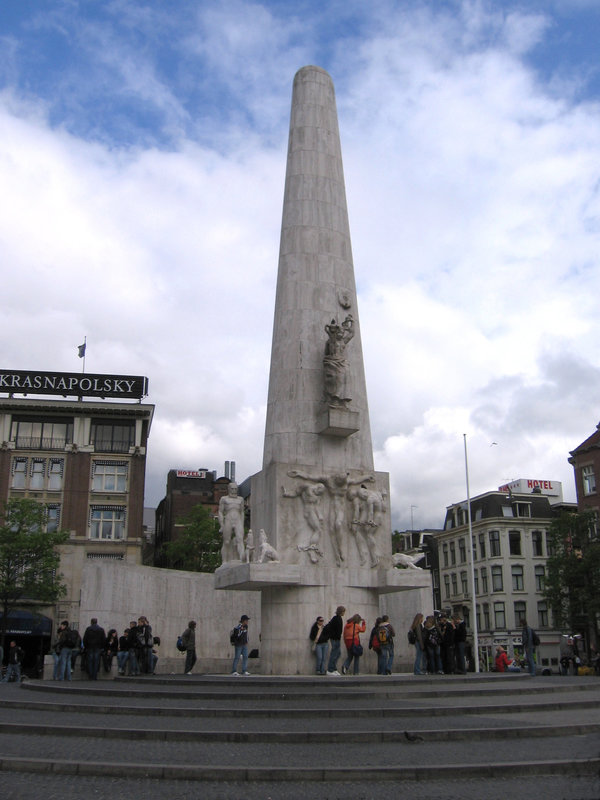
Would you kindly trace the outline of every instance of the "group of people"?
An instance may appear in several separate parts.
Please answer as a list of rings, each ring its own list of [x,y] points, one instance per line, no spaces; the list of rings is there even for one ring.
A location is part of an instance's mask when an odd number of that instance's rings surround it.
[[[466,674],[466,642],[467,636],[466,625],[463,619],[457,613],[450,618],[445,612],[437,612],[426,617],[421,613],[416,613],[408,633],[408,641],[415,646],[415,657],[413,671],[415,675],[438,674]]]
[[[366,622],[359,614],[355,614],[344,624],[345,606],[338,606],[333,617],[326,624],[323,616],[318,616],[312,626],[309,634],[316,661],[316,673],[321,675],[338,676],[347,674],[353,665],[353,675],[360,674],[360,659],[365,652],[360,639],[361,634],[366,633]],[[368,648],[377,655],[377,673],[383,675],[391,675],[394,653],[393,640],[396,633],[387,616],[377,617],[369,636]],[[338,664],[341,654],[341,645],[342,639],[346,650],[346,657],[341,667],[341,674],[338,670]]]
[[[97,680],[101,664],[106,673],[110,672],[115,658],[117,662],[118,674],[138,675],[142,673],[154,674],[158,659],[157,648],[160,644],[160,638],[153,635],[151,626],[146,616],[140,616],[137,621],[133,620],[120,637],[114,627],[107,632],[98,623],[97,618],[92,618],[82,637],[65,619],[58,627],[56,639],[52,648],[54,659],[53,679],[58,681],[71,680],[77,657],[81,656],[81,669],[86,671],[90,680]]]

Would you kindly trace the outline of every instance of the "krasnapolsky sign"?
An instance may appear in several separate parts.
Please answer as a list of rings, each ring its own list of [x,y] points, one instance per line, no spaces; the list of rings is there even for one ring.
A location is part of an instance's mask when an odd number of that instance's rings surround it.
[[[148,394],[148,378],[140,376],[132,376],[74,373],[0,370],[0,392],[6,392],[10,394],[37,394],[65,396],[115,398],[140,400]]]

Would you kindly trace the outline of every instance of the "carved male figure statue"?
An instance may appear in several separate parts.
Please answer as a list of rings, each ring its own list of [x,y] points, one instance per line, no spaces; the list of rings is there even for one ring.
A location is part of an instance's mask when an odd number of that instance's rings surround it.
[[[376,490],[370,490],[362,484],[357,491],[358,499],[361,505],[360,511],[359,522],[366,537],[368,547],[371,560],[371,566],[374,567],[379,563],[379,556],[376,549],[376,542],[375,538],[378,528],[381,524],[386,508],[383,494]]]
[[[275,562],[279,562],[279,555],[273,546],[268,542],[266,533],[264,529],[259,530],[258,563],[263,563],[266,561]]]
[[[254,556],[254,539],[252,530],[250,529],[247,534],[245,546],[245,551],[246,563],[252,563]]]
[[[223,537],[222,554],[222,564],[234,559],[233,539],[237,548],[238,560],[244,561],[244,499],[238,496],[238,487],[235,482],[231,482],[228,487],[228,494],[220,499],[218,510],[218,518],[220,526],[220,531]]]
[[[325,330],[328,335],[323,362],[325,375],[324,380],[325,397],[330,406],[345,407],[352,399],[344,396],[345,392],[345,379],[348,363],[345,358],[345,351],[347,343],[355,336],[353,319],[351,315],[347,316],[340,326],[333,318],[330,324],[325,325]]]
[[[329,527],[336,563],[339,567],[344,559],[342,547],[344,530],[346,522],[345,505],[347,491],[350,486],[366,482],[372,482],[376,479],[370,475],[363,475],[351,480],[349,473],[336,473],[314,477],[296,470],[290,470],[287,475],[310,481],[314,483],[324,483],[331,497]]]
[[[283,496],[290,498],[300,497],[303,505],[303,515],[311,532],[310,538],[308,546],[302,546],[298,545],[298,549],[307,552],[312,563],[317,563],[318,557],[324,555],[319,548],[322,529],[323,517],[321,511],[320,504],[322,495],[325,491],[325,485],[319,482],[315,484],[307,483],[300,484],[294,491],[286,491],[285,487],[282,487]]]

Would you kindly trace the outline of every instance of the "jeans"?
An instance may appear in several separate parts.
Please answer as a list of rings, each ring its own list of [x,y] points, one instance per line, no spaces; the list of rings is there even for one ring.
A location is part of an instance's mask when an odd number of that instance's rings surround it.
[[[378,674],[391,674],[394,651],[393,650],[393,645],[388,643],[389,644],[381,644],[380,651],[378,657]]]
[[[242,673],[247,672],[248,650],[247,644],[236,644],[235,649],[234,656],[232,664],[231,672],[234,673],[237,671],[237,665],[240,655],[242,658],[242,665],[241,669]]]
[[[59,681],[66,680],[71,681],[71,662],[72,648],[65,647],[63,646],[60,652],[58,661],[57,678]]]
[[[117,654],[117,658],[118,670],[120,673],[124,673],[125,669],[128,659],[129,655],[128,651],[119,651]]]
[[[443,669],[439,645],[427,645],[427,651],[429,664],[428,665],[430,672],[435,672],[439,673],[443,672]]]
[[[316,672],[320,674],[325,674],[326,670],[326,666],[329,643],[327,642],[323,643],[317,643],[315,648],[316,664]]]
[[[348,650],[348,654],[346,659],[343,665],[343,670],[347,671],[349,668],[354,659],[354,667],[353,674],[359,674],[359,666],[360,656],[353,654],[351,650]]]
[[[423,649],[420,644],[419,640],[417,639],[414,646],[415,646],[414,674],[419,675],[424,673],[423,667],[425,666],[425,653]]]
[[[14,675],[15,676],[15,680],[18,684],[21,679],[21,667],[20,663],[13,664],[9,663],[7,667],[6,673],[4,677],[1,682],[9,682],[10,678]]]
[[[466,643],[462,641],[455,643],[455,651],[456,671],[460,673],[466,673],[465,652]]]
[[[53,676],[53,680],[58,680],[58,672],[59,658],[59,654],[55,652],[52,653],[54,662]]]
[[[140,671],[136,655],[135,649],[131,648],[128,652],[128,662],[129,666],[128,671],[128,675],[139,675]]]
[[[534,656],[534,650],[533,648],[529,650],[525,650],[525,658],[527,662],[529,669],[529,673],[533,678],[536,674],[536,666]]]
[[[341,648],[341,644],[339,639],[335,640],[333,638],[330,642],[331,648],[327,670],[328,672],[332,672],[337,671],[337,662],[340,656]]]
[[[97,676],[102,652],[101,648],[90,648],[86,650],[88,676],[90,680],[97,680]]]
[[[185,674],[192,671],[194,665],[195,665],[197,658],[195,649],[187,649],[186,652],[186,657],[184,669]]]

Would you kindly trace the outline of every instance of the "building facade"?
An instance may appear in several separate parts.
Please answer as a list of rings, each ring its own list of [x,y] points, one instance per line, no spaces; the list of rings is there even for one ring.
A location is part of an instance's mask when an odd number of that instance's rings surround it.
[[[9,396],[0,398],[0,502],[15,498],[30,498],[44,505],[47,511],[47,530],[68,530],[70,539],[61,548],[61,571],[68,591],[55,608],[46,611],[54,623],[65,618],[79,626],[79,603],[83,565],[90,560],[118,560],[133,564],[142,563],[143,527],[143,506],[147,445],[155,406],[140,402],[147,391],[147,378],[61,373],[0,372],[0,390]],[[29,641],[20,643],[28,649]]]
[[[544,594],[547,558],[550,554],[549,527],[559,510],[575,505],[562,503],[562,486],[557,481],[534,481],[522,479],[471,499],[471,518],[475,599],[481,670],[489,669],[493,664],[496,646],[502,645],[512,654],[521,652],[521,630],[523,618],[538,631],[541,642],[539,650],[540,668],[558,669],[560,633],[553,628],[551,616]],[[472,586],[469,556],[470,538],[467,501],[447,507],[443,532],[436,535],[439,564],[439,581],[442,607],[463,615],[472,634]]]
[[[595,432],[570,453],[569,463],[573,465],[578,509],[580,512],[587,511],[594,511],[598,517],[600,509],[600,503],[597,491],[597,477],[600,473],[600,423]]]
[[[160,502],[156,510],[155,540],[153,565],[159,567],[169,567],[164,550],[164,545],[176,539],[183,520],[195,506],[202,505],[216,518],[220,499],[227,494],[229,483],[235,479],[235,465],[232,474],[230,462],[225,462],[225,476],[217,478],[217,473],[204,468],[193,470],[173,469],[168,471],[165,497]]]

